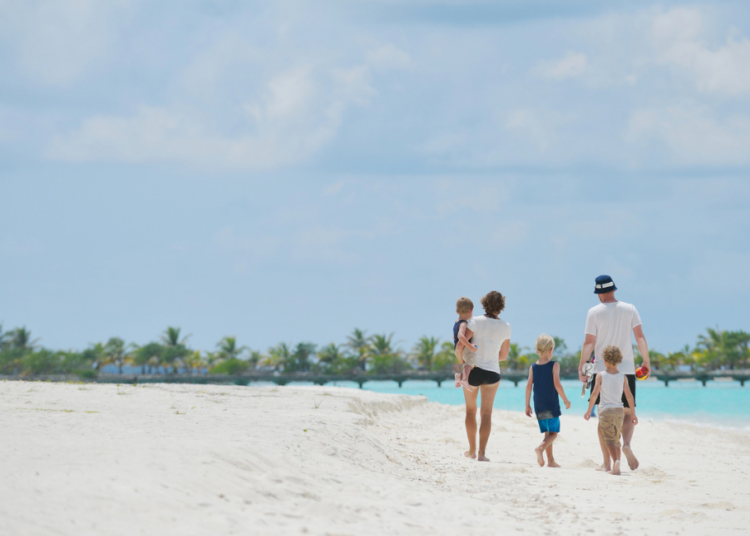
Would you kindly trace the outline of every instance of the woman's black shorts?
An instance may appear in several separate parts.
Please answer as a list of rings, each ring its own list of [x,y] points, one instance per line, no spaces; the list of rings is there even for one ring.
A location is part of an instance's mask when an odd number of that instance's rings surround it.
[[[494,384],[500,381],[500,374],[496,372],[488,371],[475,366],[470,373],[468,379],[468,383],[474,387],[482,385]]]
[[[634,374],[626,374],[625,376],[627,379],[633,398],[634,402],[637,407],[636,398],[636,378]],[[594,393],[593,392],[595,385],[597,374],[594,374],[592,378],[590,389],[590,393]],[[624,393],[623,392],[622,399],[625,408],[629,408],[629,404]],[[597,399],[595,404],[598,405],[600,401],[600,395]]]

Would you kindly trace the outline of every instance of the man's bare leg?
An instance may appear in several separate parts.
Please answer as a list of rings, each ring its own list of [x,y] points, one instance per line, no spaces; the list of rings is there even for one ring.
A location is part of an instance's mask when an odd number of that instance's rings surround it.
[[[476,420],[478,390],[471,391],[467,389],[463,389],[466,405],[466,413],[465,424],[469,446],[469,450],[465,452],[465,456],[471,458],[476,458],[476,448],[477,426]]]
[[[479,432],[479,442],[478,461],[490,461],[486,456],[486,447],[491,431],[492,410],[496,393],[499,386],[499,382],[491,385],[483,385],[480,387],[481,393],[481,407],[480,411],[481,421]]]
[[[610,452],[606,445],[600,428],[597,427],[599,441],[603,456],[603,464],[595,470],[601,471],[605,471],[607,472],[611,471]],[[601,418],[601,414],[599,414],[599,418]]]
[[[608,471],[613,475],[620,475],[620,448],[616,447],[614,443],[609,443],[611,444],[607,444],[608,451],[613,461],[612,470]]]
[[[632,422],[632,413],[630,408],[625,408],[624,413],[624,417],[622,429],[622,443],[623,441],[622,451],[626,458],[629,466],[632,471],[639,467],[639,463],[631,448],[631,442],[635,426]]]

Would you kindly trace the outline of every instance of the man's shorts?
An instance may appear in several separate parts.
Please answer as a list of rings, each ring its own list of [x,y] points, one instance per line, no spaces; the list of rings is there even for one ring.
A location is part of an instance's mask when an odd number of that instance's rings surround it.
[[[630,390],[632,394],[635,405],[637,406],[636,399],[636,379],[635,375],[626,374],[625,376],[627,379]],[[593,374],[590,390],[590,393],[592,393],[595,385],[597,374]],[[623,391],[622,400],[625,408],[629,408],[629,404],[627,400],[624,392]],[[600,397],[597,397],[595,404],[597,406],[600,402]]]
[[[477,387],[475,386],[494,384],[500,381],[500,373],[485,370],[475,366],[470,373],[468,379],[468,383],[472,386]]]
[[[476,352],[473,352],[463,345],[462,350],[462,358],[464,363],[474,367],[476,363]]]
[[[560,421],[559,417],[552,417],[554,418],[542,419],[538,419],[539,428],[542,433],[548,432],[553,433],[560,433]]]
[[[619,439],[621,435],[622,428],[624,417],[624,408],[608,408],[601,411],[599,417],[599,427],[602,432],[602,436],[606,444],[614,444],[616,448],[620,448],[621,444]]]

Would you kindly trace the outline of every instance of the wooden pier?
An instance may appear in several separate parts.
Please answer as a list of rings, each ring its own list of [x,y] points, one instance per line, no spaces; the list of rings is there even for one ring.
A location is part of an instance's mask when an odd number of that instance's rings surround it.
[[[51,381],[85,381],[99,383],[135,384],[152,383],[175,383],[247,385],[251,383],[270,383],[278,385],[284,385],[295,382],[303,382],[323,385],[339,382],[354,382],[362,389],[365,383],[375,381],[394,381],[401,387],[406,381],[433,381],[440,387],[444,381],[452,385],[454,381],[453,373],[417,372],[397,374],[326,375],[310,374],[287,374],[259,373],[236,375],[202,374],[152,374],[144,375],[122,374],[102,374],[95,378],[82,380],[75,376],[0,376],[0,380]],[[738,381],[742,387],[750,378],[750,370],[735,371],[673,372],[652,371],[650,381],[662,381],[668,387],[670,382],[687,380],[698,381],[705,387],[709,381]],[[516,387],[528,379],[527,371],[501,371],[501,381],[512,381]],[[577,374],[563,373],[560,378],[567,380],[578,380]]]

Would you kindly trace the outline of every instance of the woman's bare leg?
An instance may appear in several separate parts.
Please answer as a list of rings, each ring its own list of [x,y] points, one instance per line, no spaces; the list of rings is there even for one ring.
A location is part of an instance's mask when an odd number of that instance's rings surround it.
[[[483,385],[480,387],[481,393],[481,407],[480,411],[481,421],[479,432],[479,442],[478,461],[490,461],[485,455],[486,446],[491,432],[491,422],[493,405],[497,390],[499,386],[499,382],[491,385]]]
[[[465,388],[463,389],[466,405],[466,413],[465,424],[469,445],[469,449],[464,455],[472,458],[476,458],[476,448],[477,426],[476,420],[477,406],[477,399],[479,392],[478,388],[472,391]]]

